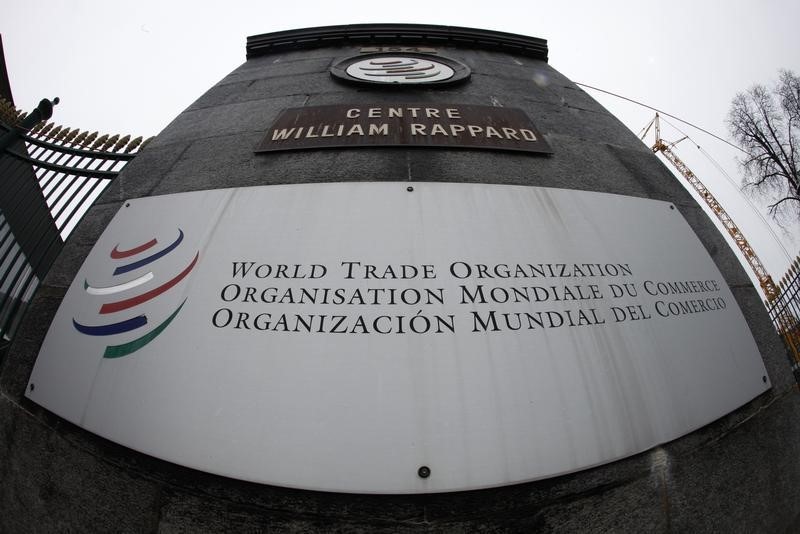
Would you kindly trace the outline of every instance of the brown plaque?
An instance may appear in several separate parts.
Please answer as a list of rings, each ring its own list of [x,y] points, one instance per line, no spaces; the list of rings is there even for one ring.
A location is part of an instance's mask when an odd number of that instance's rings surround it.
[[[552,153],[551,149],[525,113],[521,109],[486,106],[447,104],[355,104],[291,108],[282,112],[255,149],[256,152],[264,152],[301,149],[385,146],[428,146],[509,150],[542,153]]]

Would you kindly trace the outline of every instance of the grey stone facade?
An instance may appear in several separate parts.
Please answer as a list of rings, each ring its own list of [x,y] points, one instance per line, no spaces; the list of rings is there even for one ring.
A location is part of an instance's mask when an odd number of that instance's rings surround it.
[[[328,67],[372,41],[367,36],[353,44],[278,50],[253,57],[201,96],[136,157],[84,218],[35,297],[12,349],[0,364],[0,532],[203,532],[207,531],[438,532],[509,532],[532,531],[587,532],[782,532],[799,528],[800,496],[800,401],[785,352],[744,270],[708,217],[658,159],[620,122],[545,61],[524,53],[456,46],[452,41],[435,45],[441,54],[467,64],[473,72],[469,82],[443,88],[386,89],[344,84],[332,78]],[[188,191],[259,185],[343,181],[441,181],[525,185],[599,191],[672,202],[688,221],[723,274],[748,320],[774,387],[735,412],[687,436],[631,458],[563,477],[493,489],[443,494],[402,496],[331,494],[258,485],[202,473],[142,455],[91,434],[52,415],[23,397],[26,383],[48,325],[83,259],[124,199]],[[473,104],[521,108],[530,116],[553,149],[553,156],[482,150],[375,148],[294,151],[255,155],[252,149],[284,108],[329,104],[405,102]],[[399,44],[413,44],[413,37],[404,36]]]

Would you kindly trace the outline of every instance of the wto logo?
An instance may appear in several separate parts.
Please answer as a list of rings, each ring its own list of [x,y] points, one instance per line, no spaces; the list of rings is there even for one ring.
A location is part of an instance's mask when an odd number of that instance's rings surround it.
[[[413,83],[419,80],[432,81],[446,80],[454,76],[454,70],[448,66],[436,61],[410,57],[383,57],[354,63],[347,68],[346,72],[355,78],[367,81],[373,79],[384,82]]]
[[[149,323],[148,316],[142,311],[142,305],[167,292],[188,276],[195,266],[199,257],[199,250],[190,263],[175,276],[166,282],[151,289],[130,296],[126,295],[156,279],[153,271],[149,270],[128,281],[102,287],[90,285],[88,280],[84,280],[84,289],[87,294],[96,297],[108,297],[109,301],[102,304],[99,309],[99,316],[107,316],[112,322],[96,325],[84,325],[73,318],[73,324],[76,330],[83,334],[91,336],[116,336],[142,329],[139,337],[125,343],[108,345],[104,353],[103,358],[116,358],[132,354],[145,346],[161,334],[179,313],[186,301],[186,298],[159,324],[147,330]],[[180,246],[184,238],[184,232],[178,228],[179,234],[176,240],[158,252],[150,252],[159,243],[155,238],[138,246],[120,251],[117,244],[110,252],[109,257],[117,265],[112,273],[114,277],[128,278],[130,273],[140,272],[146,267],[169,255]],[[129,317],[115,322],[112,317],[119,317],[123,313]]]
[[[438,55],[415,53],[377,53],[373,54],[361,54],[344,59],[333,65],[330,70],[331,74],[341,80],[361,84],[384,84],[403,85],[424,84],[443,85],[455,83],[466,80],[470,75],[470,69],[465,65],[455,60]]]

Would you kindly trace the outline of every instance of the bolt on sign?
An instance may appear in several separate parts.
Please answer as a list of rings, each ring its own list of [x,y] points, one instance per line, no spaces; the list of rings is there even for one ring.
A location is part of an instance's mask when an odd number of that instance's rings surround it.
[[[549,154],[552,150],[526,114],[521,109],[486,106],[450,104],[357,105],[305,106],[284,110],[268,130],[254,152],[266,152],[297,149],[332,148],[382,146],[416,146],[510,150]]]

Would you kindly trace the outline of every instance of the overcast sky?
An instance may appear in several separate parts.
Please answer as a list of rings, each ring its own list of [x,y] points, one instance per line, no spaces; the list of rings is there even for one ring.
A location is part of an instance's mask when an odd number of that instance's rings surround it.
[[[612,1],[482,2],[476,8],[465,2],[406,0],[402,2],[236,1],[210,3],[140,0],[136,2],[3,0],[0,27],[16,107],[30,111],[42,97],[61,97],[53,121],[68,126],[114,134],[155,135],[207,89],[244,61],[246,36],[310,26],[379,22],[424,23],[473,27],[517,33],[548,39],[551,65],[574,81],[605,89],[654,106],[728,138],[724,121],[732,97],[756,82],[772,83],[781,67],[800,72],[800,2],[795,0],[733,1],[676,0],[671,2]],[[734,184],[689,141],[679,143],[676,152],[719,199],[750,240],[770,273],[777,279],[789,264],[785,254],[741,195],[735,149],[676,122],[728,172]],[[586,90],[636,133],[652,118],[653,112],[622,100]],[[798,224],[786,230],[774,229],[792,257],[798,255]],[[663,137],[672,141],[683,136],[669,128]]]

